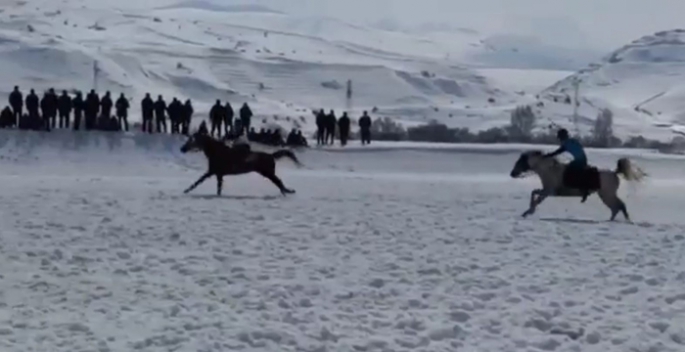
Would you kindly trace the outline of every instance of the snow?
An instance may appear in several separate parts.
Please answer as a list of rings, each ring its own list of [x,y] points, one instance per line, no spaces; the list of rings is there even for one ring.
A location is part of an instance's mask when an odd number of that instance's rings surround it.
[[[223,198],[215,198],[215,182],[211,179],[187,196],[180,192],[199,177],[207,164],[201,154],[184,155],[178,151],[183,141],[174,137],[84,133],[25,133],[2,130],[0,153],[1,288],[0,295],[0,345],[3,351],[234,351],[571,351],[682,350],[685,343],[683,250],[685,245],[682,192],[685,167],[680,158],[636,155],[633,159],[651,175],[642,186],[624,183],[620,191],[636,224],[607,222],[610,213],[594,196],[584,205],[577,199],[549,199],[532,219],[519,218],[527,206],[530,191],[540,183],[533,178],[513,180],[507,176],[519,152],[499,146],[462,149],[411,144],[363,149],[307,150],[298,153],[306,168],[299,169],[286,161],[279,162],[277,173],[298,194],[282,198],[275,187],[258,175],[225,178]],[[612,169],[620,153],[589,151],[591,162]]]

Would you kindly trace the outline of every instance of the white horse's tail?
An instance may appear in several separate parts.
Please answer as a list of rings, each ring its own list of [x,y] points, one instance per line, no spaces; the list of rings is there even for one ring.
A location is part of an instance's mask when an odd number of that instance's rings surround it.
[[[629,158],[620,158],[617,162],[617,167],[615,171],[616,175],[622,175],[628,181],[634,181],[639,182],[648,175],[640,168],[632,164]]]

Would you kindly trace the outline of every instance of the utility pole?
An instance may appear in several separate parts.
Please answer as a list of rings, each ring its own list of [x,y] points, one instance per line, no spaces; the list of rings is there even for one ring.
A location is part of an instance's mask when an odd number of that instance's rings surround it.
[[[575,77],[573,81],[574,92],[573,107],[573,120],[574,126],[576,130],[576,134],[579,134],[578,117],[579,99],[578,101],[579,91],[579,86],[581,82],[581,80],[577,77]]]
[[[94,60],[93,63],[93,88],[96,92],[97,90],[97,86],[98,80],[97,82],[99,70],[97,62],[97,60]]]
[[[352,107],[352,81],[348,79],[347,83],[346,98],[346,109],[348,110],[348,114],[352,115],[352,111],[350,111]]]

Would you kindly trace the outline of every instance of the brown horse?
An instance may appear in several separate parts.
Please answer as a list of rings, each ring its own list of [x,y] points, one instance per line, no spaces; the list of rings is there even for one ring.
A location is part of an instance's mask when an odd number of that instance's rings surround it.
[[[510,174],[511,178],[518,178],[530,171],[538,175],[542,183],[542,189],[536,189],[531,192],[530,208],[521,215],[525,217],[534,213],[537,206],[549,196],[566,197],[583,197],[579,190],[567,188],[563,183],[563,176],[567,165],[561,163],[553,158],[544,158],[541,151],[530,151],[521,154]],[[630,220],[625,203],[618,197],[617,192],[621,182],[617,175],[622,175],[627,181],[639,181],[647,175],[641,169],[634,167],[628,158],[622,158],[617,161],[617,167],[615,171],[609,170],[597,170],[593,175],[598,178],[596,183],[600,186],[591,193],[596,191],[602,201],[612,211],[611,220],[613,221],[618,213],[622,212],[626,220]]]
[[[221,196],[223,179],[224,175],[238,175],[256,172],[273,182],[280,190],[283,195],[295,193],[294,190],[286,188],[283,183],[275,174],[276,160],[286,157],[292,160],[296,165],[301,166],[301,164],[295,155],[289,150],[279,150],[271,154],[252,151],[248,145],[235,145],[231,147],[201,131],[193,134],[181,148],[181,152],[185,153],[200,150],[204,153],[208,161],[208,170],[192,185],[183,192],[188,193],[211,176],[215,176],[217,180],[217,195]]]

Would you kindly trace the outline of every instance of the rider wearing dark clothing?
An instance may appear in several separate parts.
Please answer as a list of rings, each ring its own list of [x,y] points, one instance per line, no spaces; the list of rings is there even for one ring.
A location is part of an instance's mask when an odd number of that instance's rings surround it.
[[[586,200],[589,193],[587,182],[585,182],[583,172],[587,167],[587,157],[581,144],[575,139],[569,137],[569,132],[565,129],[560,129],[557,134],[557,137],[561,144],[559,148],[553,152],[544,155],[545,158],[549,158],[557,156],[565,152],[570,154],[574,159],[566,166],[563,182],[568,187],[581,190],[583,197],[582,203]]]

